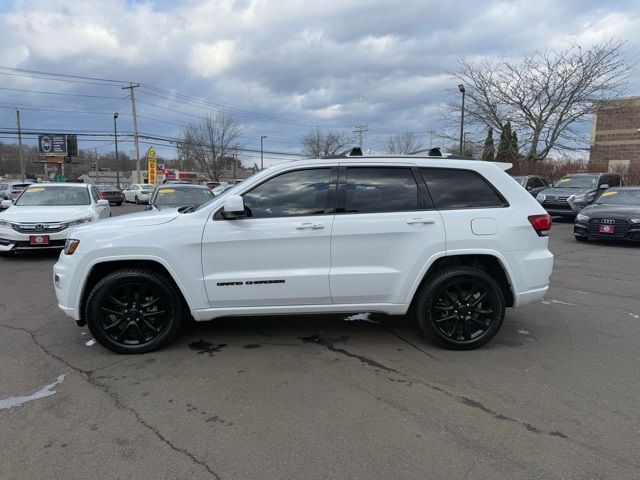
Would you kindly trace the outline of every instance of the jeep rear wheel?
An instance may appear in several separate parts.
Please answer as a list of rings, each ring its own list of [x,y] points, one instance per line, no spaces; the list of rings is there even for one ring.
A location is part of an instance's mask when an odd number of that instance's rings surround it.
[[[446,348],[464,350],[477,348],[489,342],[499,331],[505,315],[505,299],[499,284],[484,271],[465,266],[454,266],[438,271],[425,283],[420,292],[417,305],[417,318],[420,328],[437,343]]]
[[[96,340],[105,347],[117,353],[140,353],[149,352],[160,348],[173,340],[177,333],[184,315],[181,299],[174,286],[162,276],[150,271],[134,269],[115,271],[102,279],[92,290],[87,300],[85,312],[88,327]]]

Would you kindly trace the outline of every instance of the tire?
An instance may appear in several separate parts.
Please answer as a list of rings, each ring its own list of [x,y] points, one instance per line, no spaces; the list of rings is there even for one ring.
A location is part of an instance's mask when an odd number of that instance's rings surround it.
[[[138,197],[136,194],[135,199],[135,204],[138,205],[140,204],[140,202]]]
[[[111,273],[98,282],[89,295],[85,308],[85,317],[89,329],[97,341],[103,346],[117,353],[135,354],[154,351],[170,343],[176,336],[185,315],[185,311],[179,294],[171,282],[161,275],[147,270],[135,269],[125,269]]]
[[[583,242],[587,242],[589,239],[589,237],[580,235],[575,235],[575,239],[578,241]]]
[[[417,301],[417,321],[423,332],[444,348],[459,350],[471,350],[486,344],[497,334],[503,322],[505,314],[505,302],[502,290],[496,280],[484,271],[466,266],[452,266],[438,271],[429,278],[419,291]]]

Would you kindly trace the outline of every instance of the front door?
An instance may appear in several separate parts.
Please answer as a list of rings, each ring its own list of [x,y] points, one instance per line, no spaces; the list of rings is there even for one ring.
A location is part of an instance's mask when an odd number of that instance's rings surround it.
[[[328,167],[293,170],[274,176],[243,194],[247,216],[227,221],[219,211],[208,221],[203,234],[202,249],[202,261],[206,290],[212,307],[236,307],[327,304],[332,301],[329,288],[330,242],[334,212],[337,171]]]

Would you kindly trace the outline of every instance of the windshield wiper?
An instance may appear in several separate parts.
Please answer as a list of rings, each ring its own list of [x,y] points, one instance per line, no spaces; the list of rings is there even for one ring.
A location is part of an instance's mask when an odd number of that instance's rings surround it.
[[[183,213],[190,213],[194,211],[201,205],[198,203],[187,206],[181,207],[178,210],[178,212]]]

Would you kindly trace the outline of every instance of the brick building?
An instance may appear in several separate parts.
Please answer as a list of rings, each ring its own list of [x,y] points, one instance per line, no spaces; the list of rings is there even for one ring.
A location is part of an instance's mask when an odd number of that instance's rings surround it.
[[[618,168],[633,165],[640,165],[640,97],[632,97],[599,103],[597,112],[593,117],[589,164],[591,170],[612,171]]]

